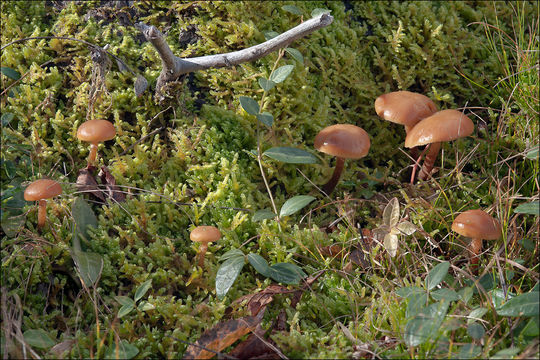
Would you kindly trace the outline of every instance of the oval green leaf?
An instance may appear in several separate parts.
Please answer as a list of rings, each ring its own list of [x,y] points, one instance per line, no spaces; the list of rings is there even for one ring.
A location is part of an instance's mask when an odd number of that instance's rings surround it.
[[[40,348],[45,349],[50,348],[56,344],[46,331],[42,329],[31,329],[24,332],[23,336],[26,343],[32,347]]]
[[[243,267],[245,262],[243,256],[235,256],[237,257],[232,257],[222,263],[217,272],[215,283],[216,285],[216,294],[219,299],[222,299],[227,293],[230,289]]]
[[[539,315],[540,311],[540,292],[536,291],[533,291],[528,293],[522,294],[510,299],[496,310],[497,314],[503,316],[532,316]]]
[[[118,318],[121,318],[127,315],[132,311],[133,311],[135,307],[135,303],[131,303],[133,304],[127,304],[122,306],[119,310],[118,314]]]
[[[285,65],[278,68],[271,74],[270,79],[272,81],[276,83],[280,83],[284,81],[289,75],[292,71],[294,67],[294,65]]]
[[[469,315],[467,320],[467,324],[469,324],[473,323],[479,319],[481,319],[483,315],[485,315],[488,311],[488,309],[483,307],[479,307],[471,311]]]
[[[220,261],[224,261],[235,257],[243,257],[244,255],[244,253],[239,249],[235,249],[232,249],[227,252],[220,257]]]
[[[135,357],[139,352],[138,348],[135,346],[130,344],[125,340],[121,340],[118,345],[114,344],[109,347],[105,355],[105,358],[110,359],[131,359]]]
[[[297,49],[291,48],[285,48],[285,51],[290,54],[293,58],[301,64],[303,64],[304,61],[303,56]]]
[[[270,127],[272,126],[274,119],[272,115],[268,112],[265,112],[261,113],[256,115],[256,116],[259,121],[264,124]]]
[[[526,154],[526,158],[532,160],[537,160],[539,156],[539,149],[537,146],[536,148],[531,150]]]
[[[75,224],[75,228],[74,235],[82,238],[86,240],[90,239],[89,238],[89,231],[90,227],[97,228],[97,218],[94,213],[89,204],[81,197],[77,197],[72,205],[72,214]]]
[[[482,325],[476,322],[469,324],[467,328],[467,334],[472,338],[476,340],[480,339],[485,335],[485,331]]]
[[[274,38],[280,34],[274,31],[267,31],[269,32],[265,32],[264,35],[266,40],[270,40],[270,39]]]
[[[13,119],[15,114],[7,112],[1,115],[1,123],[2,127],[9,125],[9,124]]]
[[[459,353],[456,358],[461,359],[472,359],[477,358],[481,355],[482,351],[481,347],[474,344],[464,344],[460,349]]]
[[[91,287],[95,285],[101,273],[103,266],[103,260],[100,254],[94,253],[85,252],[74,250],[72,256],[80,275],[81,280],[85,283],[86,286]]]
[[[135,293],[134,300],[137,301],[143,297],[150,288],[152,283],[152,280],[150,279],[141,284],[137,289]]]
[[[286,201],[283,205],[280,212],[280,216],[288,216],[293,214],[297,212],[311,203],[316,198],[308,195],[298,195]]]
[[[539,216],[540,214],[540,201],[536,200],[528,203],[521,204],[517,206],[514,212],[519,213],[534,215]]]
[[[295,15],[301,16],[303,15],[301,10],[297,7],[293,5],[286,5],[282,6],[282,9],[286,11]]]
[[[288,284],[299,284],[300,280],[307,276],[300,267],[294,264],[290,263],[278,263],[271,266],[271,278],[277,282]]]
[[[439,300],[456,301],[460,299],[460,297],[457,292],[451,289],[446,288],[442,288],[431,292],[431,295],[433,299],[438,301]]]
[[[317,17],[323,14],[330,14],[332,10],[320,8],[316,8],[311,12],[311,16],[312,18]]]
[[[247,256],[248,260],[250,263],[256,270],[258,272],[262,275],[266,277],[271,277],[272,273],[270,266],[269,266],[267,261],[261,256],[257,254],[253,253],[249,253]]]
[[[249,114],[253,115],[257,115],[259,112],[259,106],[257,102],[253,99],[249,97],[244,96],[240,96],[239,99],[241,105],[244,110]]]
[[[11,68],[7,67],[0,67],[0,68],[1,73],[10,78],[14,80],[19,80],[21,76],[19,72]]]
[[[125,296],[114,296],[115,299],[121,306],[130,305],[134,306],[135,304],[134,300],[129,297]]]
[[[448,272],[450,266],[450,262],[442,262],[436,266],[431,270],[426,278],[426,287],[429,291],[430,290],[436,287],[444,278]]]
[[[276,84],[276,83],[272,81],[265,78],[260,78],[259,77],[258,82],[260,86],[264,91],[268,91],[272,89]]]
[[[312,164],[317,162],[316,157],[310,153],[304,150],[296,148],[290,147],[274,147],[265,151],[263,154],[264,155],[276,160],[287,163],[298,164]]]
[[[261,221],[267,219],[272,219],[276,217],[277,216],[274,212],[269,209],[261,209],[263,210],[258,210],[254,215],[252,219],[252,221],[256,222]]]

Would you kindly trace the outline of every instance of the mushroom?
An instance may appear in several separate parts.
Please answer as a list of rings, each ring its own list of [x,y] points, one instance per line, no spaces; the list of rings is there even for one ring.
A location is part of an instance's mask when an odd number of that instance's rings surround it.
[[[208,243],[218,241],[221,237],[221,233],[217,227],[211,226],[197,226],[190,234],[190,239],[194,242],[198,242],[201,244],[198,251],[199,257],[199,266],[203,267],[204,263],[205,254],[208,248]]]
[[[501,226],[498,220],[495,219],[482,210],[477,209],[475,210],[469,210],[462,213],[455,218],[452,225],[452,230],[463,236],[468,237],[472,239],[468,247],[468,250],[470,254],[470,261],[471,265],[474,265],[473,272],[477,275],[477,265],[479,261],[478,256],[481,252],[482,248],[482,240],[497,240],[501,235]]]
[[[116,130],[111,122],[104,120],[94,119],[85,122],[80,125],[77,131],[77,135],[78,139],[83,141],[90,142],[90,153],[88,159],[88,167],[92,166],[96,159],[97,149],[98,143],[103,141],[110,140],[114,138],[116,134]]]
[[[40,179],[31,183],[25,190],[24,195],[24,199],[27,201],[38,201],[38,229],[42,229],[45,224],[46,220],[46,209],[47,199],[60,195],[62,193],[62,189],[59,183],[53,180],[49,179]]]
[[[337,184],[343,170],[345,159],[358,159],[363,157],[368,153],[370,146],[370,140],[367,132],[363,129],[357,126],[349,124],[336,124],[325,128],[319,132],[314,141],[314,147],[319,151],[336,157],[336,164],[334,172],[331,178],[322,188],[324,192],[328,195],[333,191]]]
[[[429,144],[423,165],[418,176],[421,180],[427,179],[432,170],[439,151],[441,147],[441,142],[449,141],[468,136],[474,131],[474,125],[470,118],[466,116],[461,112],[456,110],[448,109],[436,113],[420,121],[411,129],[406,137],[405,143],[405,147],[410,148]],[[416,166],[420,162],[421,155],[416,162],[411,179],[413,183]]]

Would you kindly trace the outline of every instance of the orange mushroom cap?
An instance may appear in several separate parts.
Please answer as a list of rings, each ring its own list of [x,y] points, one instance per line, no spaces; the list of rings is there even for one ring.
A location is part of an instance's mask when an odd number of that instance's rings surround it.
[[[469,210],[462,213],[456,217],[452,225],[452,230],[461,235],[472,238],[477,238],[489,240],[497,240],[501,235],[501,226],[499,222],[482,210],[477,209],[475,210]]]
[[[40,179],[31,183],[25,190],[24,195],[24,199],[27,201],[36,201],[51,198],[59,195],[62,193],[62,189],[59,183],[53,180],[49,179]]]
[[[468,136],[474,131],[474,125],[472,120],[461,112],[456,110],[448,109],[436,113],[420,121],[411,129],[406,137],[405,143],[405,147],[409,148],[428,144],[432,143],[449,141]]]
[[[357,126],[349,124],[336,124],[325,128],[319,132],[314,141],[314,146],[317,150],[330,155],[342,158],[357,159],[364,157],[368,153],[370,146],[370,141],[369,136],[365,130]]]
[[[106,120],[93,119],[85,122],[80,125],[77,131],[77,135],[78,139],[84,141],[92,143],[96,143],[104,141],[113,139],[116,135],[116,131],[112,123]]]
[[[194,229],[190,234],[190,239],[195,242],[205,243],[214,242],[220,239],[222,235],[218,228],[211,226],[206,226],[202,225],[204,226],[199,226]]]
[[[375,110],[378,115],[386,120],[406,126],[412,127],[421,120],[431,115],[437,111],[437,108],[434,102],[426,96],[421,94],[407,91],[398,91],[380,95],[375,101]]]

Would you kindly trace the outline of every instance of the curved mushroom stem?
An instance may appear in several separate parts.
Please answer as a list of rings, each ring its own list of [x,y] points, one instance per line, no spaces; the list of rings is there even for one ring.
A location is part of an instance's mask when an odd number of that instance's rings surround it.
[[[478,274],[478,269],[479,257],[478,257],[481,252],[482,248],[482,239],[478,238],[473,238],[470,243],[468,248],[471,267],[472,272],[476,275]]]
[[[201,243],[200,247],[199,248],[199,259],[198,264],[201,268],[204,266],[204,262],[205,254],[207,251],[208,247],[208,243]]]
[[[92,143],[90,146],[90,151],[88,159],[88,167],[92,166],[95,161],[97,153],[98,144],[96,143]]]
[[[46,207],[47,201],[44,199],[40,200],[39,199],[38,208],[38,229],[42,229],[44,227],[46,220]]]
[[[433,168],[438,155],[439,151],[441,147],[441,142],[437,142],[429,145],[429,150],[427,151],[423,165],[419,173],[418,178],[421,180],[426,180],[429,176]]]
[[[418,147],[414,147],[409,150],[410,156],[414,159],[416,159],[418,157],[418,153],[419,151]],[[408,126],[406,125],[404,126],[405,130],[406,134],[407,134],[411,131],[414,126]]]
[[[322,190],[329,196],[334,189],[339,181],[342,171],[343,171],[345,159],[340,157],[336,157],[336,165],[332,176],[330,180],[324,185],[323,184]]]

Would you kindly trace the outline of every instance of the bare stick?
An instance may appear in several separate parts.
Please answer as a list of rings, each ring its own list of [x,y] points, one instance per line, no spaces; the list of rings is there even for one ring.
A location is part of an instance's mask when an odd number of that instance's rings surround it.
[[[328,14],[323,14],[319,16],[306,21],[295,27],[265,42],[242,50],[221,54],[190,58],[182,58],[175,56],[166,42],[165,38],[161,32],[154,26],[149,26],[143,23],[137,23],[135,26],[143,33],[146,38],[157,50],[162,60],[163,68],[156,85],[156,94],[158,94],[165,83],[175,79],[184,74],[201,70],[212,68],[229,67],[243,63],[257,60],[272,52],[285,47],[294,41],[300,38],[308,35],[314,31],[327,26],[333,22],[333,17]]]

